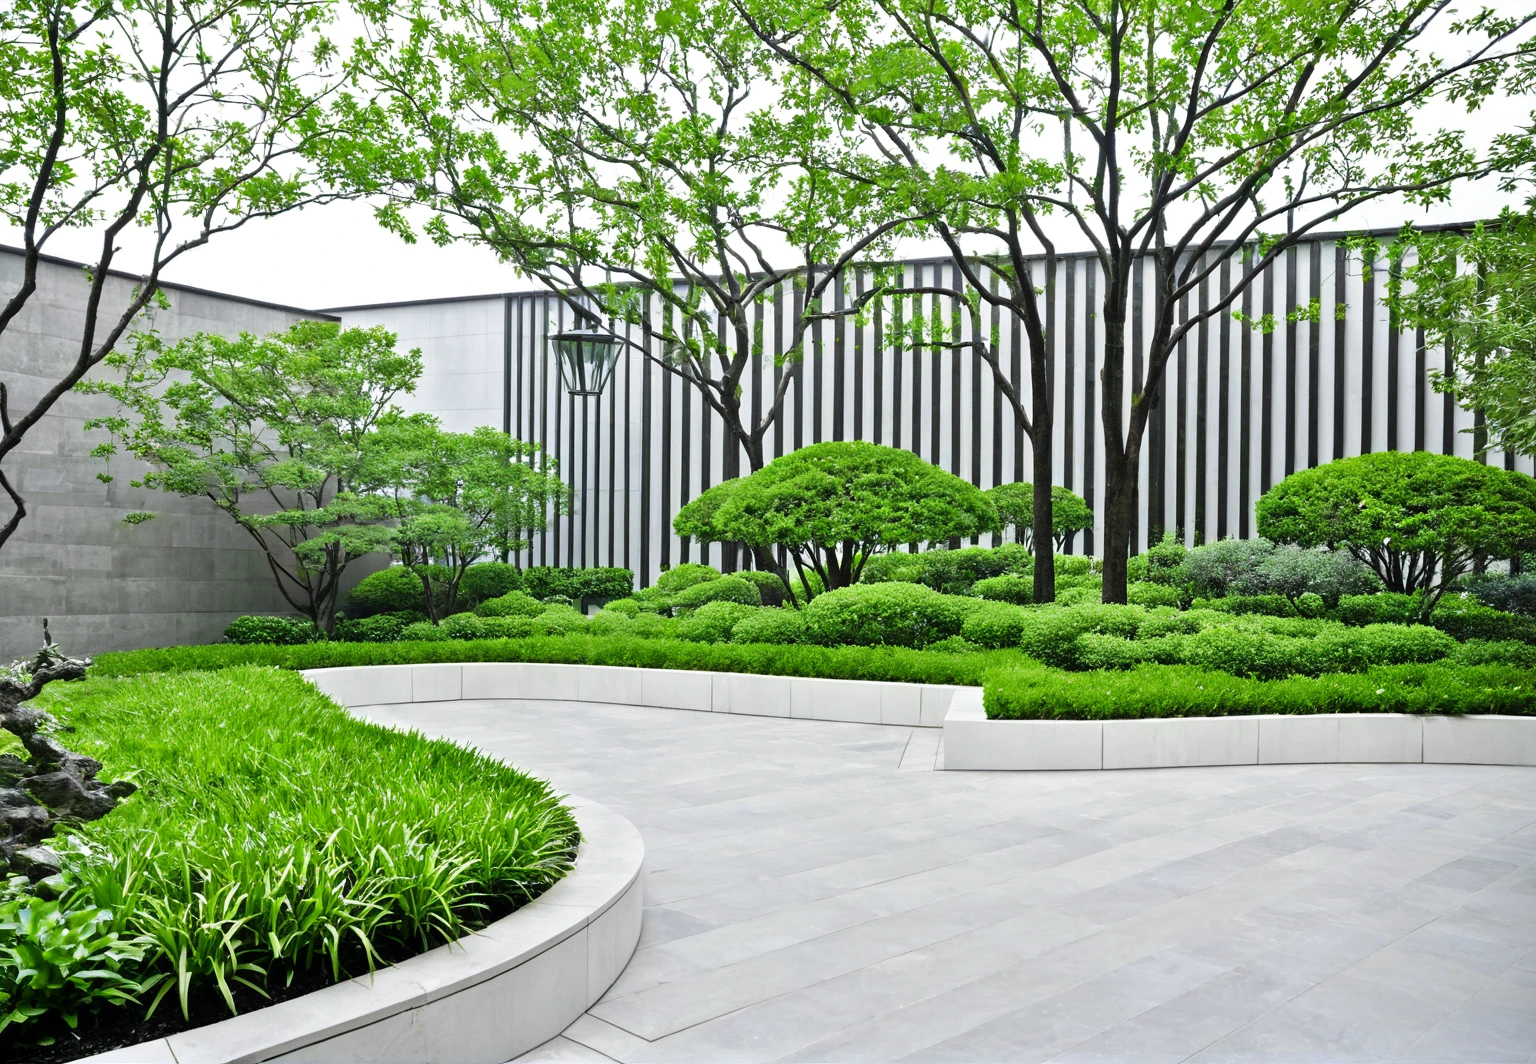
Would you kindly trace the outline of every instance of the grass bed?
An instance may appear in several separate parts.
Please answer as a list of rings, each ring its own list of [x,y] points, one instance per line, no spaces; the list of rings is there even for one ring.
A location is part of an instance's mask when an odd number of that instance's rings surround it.
[[[70,746],[105,762],[107,778],[132,778],[142,789],[106,818],[75,830],[60,910],[97,913],[98,932],[115,936],[118,957],[97,950],[138,1001],[113,1007],[96,996],[92,979],[18,992],[16,965],[0,947],[0,994],[28,994],[48,1011],[0,1030],[0,1057],[17,1059],[51,1052],[23,1048],[59,1034],[61,1058],[217,1019],[429,949],[510,912],[548,888],[571,868],[578,837],[575,821],[548,784],[454,743],[387,729],[353,719],[292,672],[240,664],[217,672],[184,671],[52,685],[38,701],[73,729]],[[59,1030],[68,1015],[81,1016],[80,1035]],[[23,941],[27,935],[0,923],[0,940]]]

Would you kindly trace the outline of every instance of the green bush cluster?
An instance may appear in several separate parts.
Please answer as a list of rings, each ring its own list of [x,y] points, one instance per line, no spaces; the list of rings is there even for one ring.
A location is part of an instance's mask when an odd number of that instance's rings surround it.
[[[230,623],[223,632],[226,642],[245,645],[261,644],[296,645],[310,642],[323,637],[309,620],[276,616],[242,616]]]
[[[472,612],[479,617],[534,617],[544,612],[546,605],[532,596],[520,591],[511,591],[481,603],[475,607]]]
[[[374,614],[356,620],[343,616],[339,616],[333,637],[341,641],[354,642],[390,642],[398,640],[408,625],[427,620],[418,610]]]
[[[1269,714],[1361,713],[1451,713],[1530,714],[1536,706],[1536,672],[1508,665],[1478,666],[1438,663],[1379,666],[1357,673],[1261,680],[1191,667],[1142,664],[1128,670],[1068,673],[1031,666],[1006,667],[986,674],[983,703],[991,719],[1112,719]]]
[[[292,673],[247,667],[215,672],[182,672],[52,686],[39,701],[75,730],[72,746],[103,761],[113,777],[138,777],[142,789],[106,818],[77,826],[53,900],[0,895],[0,1049],[54,1036],[92,1012],[119,1007],[185,1014],[203,1007],[234,1009],[238,983],[266,993],[305,973],[339,981],[458,937],[538,895],[571,868],[578,836],[575,822],[547,784],[463,747],[357,721]],[[372,652],[382,645],[330,643],[333,652]]]
[[[611,567],[568,568],[544,566],[529,567],[523,574],[523,589],[535,598],[543,601],[555,596],[562,596],[575,602],[585,597],[600,597],[613,598],[629,596],[635,589],[634,571],[625,568]]]
[[[920,647],[960,633],[966,611],[955,597],[943,595],[924,585],[899,582],[855,585],[818,595],[805,609],[807,630],[812,640],[823,645],[884,645]]]

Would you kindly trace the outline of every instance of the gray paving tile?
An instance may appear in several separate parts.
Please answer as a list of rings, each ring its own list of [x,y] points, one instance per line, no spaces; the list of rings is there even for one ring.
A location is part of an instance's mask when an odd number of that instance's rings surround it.
[[[933,772],[943,755],[937,731],[566,703],[486,702],[369,708],[371,718],[464,740],[630,817],[647,839],[646,911],[641,947],[602,1002],[527,1060],[704,1061],[1138,1061],[1531,1061],[1536,1034],[1536,770],[1478,766],[1316,765],[1025,774]]]

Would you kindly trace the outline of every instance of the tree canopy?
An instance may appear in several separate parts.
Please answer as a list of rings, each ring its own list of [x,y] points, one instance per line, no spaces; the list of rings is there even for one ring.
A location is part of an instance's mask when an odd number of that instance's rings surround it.
[[[1259,534],[1278,543],[1342,548],[1376,572],[1389,592],[1421,594],[1426,618],[1445,589],[1480,560],[1513,556],[1536,547],[1536,478],[1460,458],[1426,453],[1388,451],[1347,458],[1290,475],[1259,499],[1256,508]]]
[[[1028,481],[995,486],[985,493],[998,512],[1000,526],[1005,533],[1011,526],[1015,530],[1020,542],[1029,549],[1034,550],[1034,487]],[[1071,535],[1093,527],[1093,514],[1084,499],[1060,485],[1051,485],[1051,515],[1052,537],[1056,549],[1062,549]]]
[[[1462,407],[1482,415],[1471,430],[1479,453],[1493,446],[1520,454],[1536,455],[1536,203],[1533,199],[1522,213],[1506,209],[1495,222],[1479,222],[1467,232],[1422,232],[1406,229],[1391,251],[1404,265],[1388,275],[1388,302],[1404,327],[1423,329],[1426,344],[1450,350],[1448,370],[1432,377],[1436,388],[1453,396]]]
[[[826,442],[809,446],[772,461],[753,475],[719,484],[682,509],[673,523],[678,534],[708,540],[738,540],[752,545],[785,547],[800,572],[814,571],[826,591],[856,583],[867,559],[902,545],[944,542],[997,529],[997,511],[978,488],[907,451],[864,442]]]
[[[134,334],[132,344],[105,356],[115,376],[82,382],[78,389],[116,399],[115,413],[88,421],[85,428],[106,430],[112,437],[92,453],[106,459],[123,452],[149,466],[131,484],[180,495],[205,497],[247,531],[264,554],[281,593],[294,608],[328,631],[333,619],[342,573],[358,556],[388,548],[389,532],[380,523],[392,514],[375,492],[391,483],[377,443],[380,429],[387,426],[392,440],[430,427],[430,418],[403,415],[395,400],[413,390],[422,369],[420,350],[396,351],[396,336],[381,327],[344,329],[332,322],[305,321],[267,337],[244,333],[232,338],[202,332],[169,345],[153,330]],[[154,517],[150,511],[128,515],[134,523]]]

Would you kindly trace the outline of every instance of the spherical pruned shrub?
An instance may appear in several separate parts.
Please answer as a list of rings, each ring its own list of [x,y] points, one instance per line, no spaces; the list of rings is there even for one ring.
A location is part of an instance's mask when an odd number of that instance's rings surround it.
[[[536,616],[545,611],[547,605],[520,591],[511,591],[481,603],[474,608],[473,612],[479,617]]]
[[[640,612],[633,616],[628,633],[641,638],[667,638],[672,636],[678,622],[670,617],[652,612]]]
[[[539,630],[548,635],[562,635],[585,631],[590,625],[589,619],[576,609],[568,605],[552,604],[547,607],[544,612],[535,619]]]
[[[1033,595],[1033,579],[1028,576],[1008,574],[975,581],[970,592],[981,599],[1024,605],[1031,603]]]
[[[1139,627],[1149,616],[1141,607],[1099,604],[1068,607],[1056,606],[1041,607],[1027,611],[1019,643],[1020,648],[1045,664],[1064,669],[1080,669],[1085,667],[1080,661],[1077,637],[1088,632],[1134,638]]]
[[[782,606],[788,598],[784,583],[776,573],[759,570],[743,570],[733,575],[752,583],[758,591],[761,605],[771,607]]]
[[[415,641],[436,642],[449,640],[450,636],[440,627],[434,625],[427,621],[420,621],[406,626],[402,631],[400,641]]]
[[[996,649],[1017,646],[1029,614],[1025,608],[1003,601],[984,601],[981,606],[970,610],[964,620],[960,634],[966,641],[979,646]]]
[[[439,625],[439,629],[452,639],[471,640],[483,637],[482,619],[471,612],[462,612],[443,619]]]
[[[225,641],[237,644],[299,645],[322,638],[309,620],[272,616],[242,616],[230,623],[224,631]]]
[[[597,635],[614,635],[629,634],[633,626],[631,614],[611,610],[604,608],[588,618],[587,632]]]
[[[1310,641],[1267,633],[1257,628],[1234,626],[1216,626],[1183,638],[1183,661],[1188,664],[1236,675],[1268,679],[1280,678],[1297,672],[1301,651]]]
[[[1088,632],[1077,636],[1075,652],[1082,668],[1090,670],[1099,669],[1128,669],[1146,660],[1146,649],[1142,643],[1120,636]]]
[[[418,611],[401,611],[389,613],[382,613],[359,619],[342,618],[338,620],[334,635],[337,640],[348,642],[393,642],[399,640],[406,625],[427,619]]]
[[[786,645],[807,643],[808,639],[806,620],[802,611],[791,609],[770,609],[766,608],[745,616],[736,623],[731,631],[731,642],[736,643],[756,643]]]
[[[472,609],[480,604],[513,591],[520,591],[523,586],[523,576],[520,570],[511,564],[500,562],[483,562],[470,566],[464,573],[458,589],[457,601],[459,606],[466,609]]]
[[[722,575],[719,570],[710,565],[695,563],[682,563],[660,574],[654,586],[662,594],[673,595],[687,588],[703,582],[719,579]]]
[[[1488,608],[1469,596],[1442,597],[1428,623],[1460,640],[1476,638],[1485,640],[1514,639],[1526,642],[1536,642],[1536,620]]]
[[[1307,592],[1298,597],[1295,603],[1295,607],[1299,615],[1305,618],[1321,618],[1327,610],[1327,604],[1322,596],[1313,592]]]
[[[642,611],[642,605],[640,601],[632,597],[615,599],[603,605],[603,610],[632,617]]]
[[[1359,626],[1376,623],[1410,624],[1415,622],[1420,615],[1420,596],[1387,592],[1369,595],[1351,595],[1341,597],[1337,608],[1339,620],[1348,625]]]
[[[959,604],[923,585],[900,583],[881,583],[846,587],[817,596],[805,609],[808,631],[813,641],[826,645],[888,645],[920,647],[961,632],[965,614]]]
[[[677,622],[674,637],[691,642],[719,643],[731,641],[733,626],[759,611],[760,607],[728,600],[716,600],[702,605]]]
[[[543,629],[539,619],[525,616],[495,616],[478,618],[478,634],[475,638],[495,639],[512,638],[522,638],[543,633]]]
[[[346,612],[349,618],[358,619],[379,613],[424,610],[425,604],[423,584],[416,572],[403,566],[393,566],[365,576],[348,594],[346,601]],[[448,580],[447,570],[440,566],[432,566],[427,569],[435,584]]]
[[[860,577],[860,583],[904,582],[909,583],[924,583],[926,574],[925,555],[895,551],[874,556],[866,561]]]
[[[698,583],[685,588],[673,597],[672,604],[675,608],[685,608],[698,607],[714,601],[726,601],[751,606],[762,606],[760,593],[754,583],[737,575],[727,575],[719,578]]]
[[[1181,588],[1145,581],[1138,581],[1127,585],[1127,600],[1128,604],[1151,608],[1156,607],[1177,607],[1182,604],[1183,594]]]

